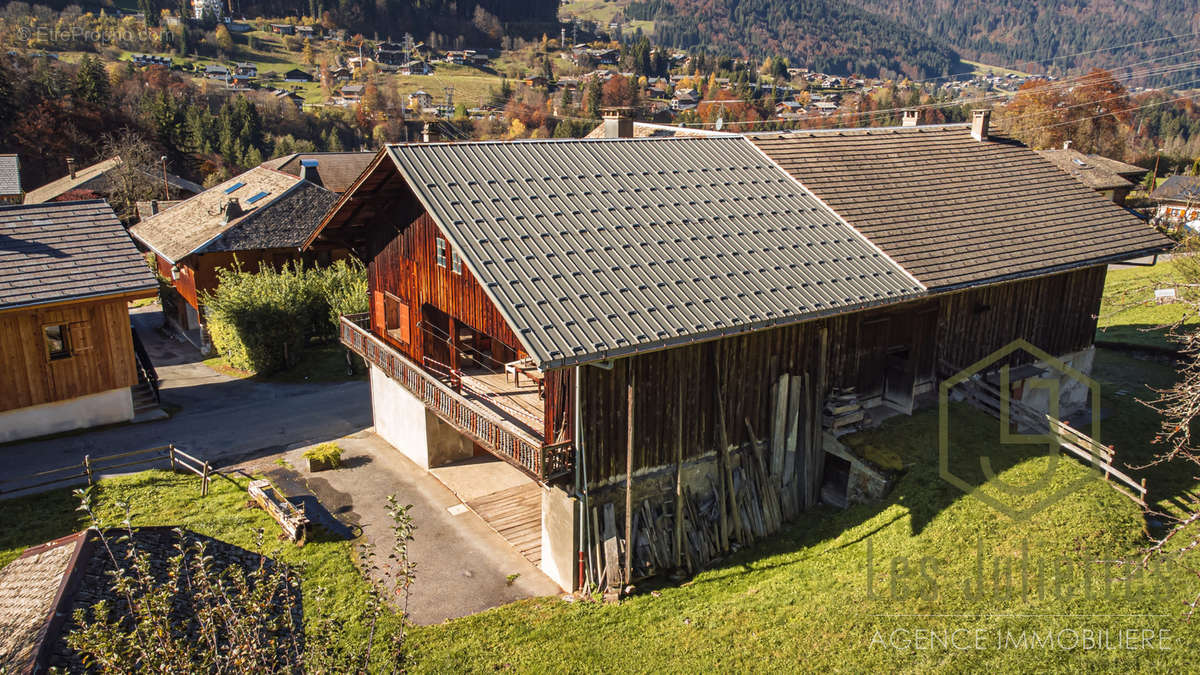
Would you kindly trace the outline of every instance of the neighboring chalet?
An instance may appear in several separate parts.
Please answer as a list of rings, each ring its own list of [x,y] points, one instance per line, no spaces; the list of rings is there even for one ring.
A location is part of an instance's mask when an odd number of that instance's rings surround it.
[[[581,566],[592,579],[616,566],[605,550],[631,489],[639,523],[651,514],[683,514],[677,490],[690,490],[691,503],[722,511],[729,466],[744,480],[753,462],[753,439],[782,440],[788,418],[789,459],[776,449],[769,471],[792,515],[827,497],[844,503],[854,462],[819,422],[825,403],[849,395],[865,408],[909,412],[939,381],[1020,337],[1087,372],[1107,263],[1166,250],[1171,241],[1015,142],[988,137],[986,113],[972,125],[675,138],[388,145],[325,218],[309,245],[349,248],[369,264],[370,314],[342,319],[342,340],[369,362],[376,432],[415,462],[429,468],[490,452],[525,470],[541,488],[540,504],[523,502],[538,530],[520,539],[540,541],[540,567],[566,589],[579,586]],[[723,531],[717,551],[748,542],[744,530]],[[1063,384],[1063,402],[1078,403],[1079,387]],[[607,129],[628,135],[631,126],[613,123]],[[1028,364],[1034,357],[1020,352],[1011,361]],[[1032,364],[1026,378],[1044,374]]]
[[[22,188],[19,156],[15,154],[0,154],[0,204],[21,204],[24,198],[24,192]]]
[[[287,155],[264,162],[261,166],[286,173],[320,186],[338,195],[347,191],[354,182],[373,160],[377,154],[373,152],[351,152],[332,152],[298,153]]]
[[[1085,154],[1068,147],[1058,149],[1036,151],[1043,157],[1087,186],[1111,199],[1115,204],[1124,205],[1129,193],[1149,170],[1093,154]]]
[[[314,77],[307,71],[297,68],[286,71],[283,75],[283,80],[286,82],[310,82],[314,81]]]
[[[1181,175],[1176,175],[1168,178],[1157,187],[1149,196],[1158,205],[1153,219],[1177,228],[1187,226],[1194,231],[1200,230],[1200,177]]]
[[[122,159],[117,156],[77,170],[74,158],[67,158],[67,175],[26,193],[24,199],[24,204],[37,204],[61,200],[65,198],[70,200],[107,198],[112,192],[111,174],[121,165]],[[205,189],[200,185],[167,172],[164,179],[169,187],[170,199],[179,199],[198,194]],[[164,181],[163,171],[145,171],[147,179],[151,184],[162,186]]]
[[[156,296],[159,285],[111,208],[101,200],[0,207],[0,442],[132,420],[148,395],[147,409],[154,408],[153,369],[132,333],[127,302]]]
[[[217,288],[217,270],[239,264],[250,271],[264,264],[278,268],[293,261],[328,262],[329,252],[302,255],[298,247],[312,234],[326,210],[336,200],[336,195],[324,188],[289,174],[259,166],[143,220],[130,229],[131,235],[154,254],[159,275],[171,282],[171,291],[163,294],[164,316],[203,352],[210,347],[204,324],[202,294]]]

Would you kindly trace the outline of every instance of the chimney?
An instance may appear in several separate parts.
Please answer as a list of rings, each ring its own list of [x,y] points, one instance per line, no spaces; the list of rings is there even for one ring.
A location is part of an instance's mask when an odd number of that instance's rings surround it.
[[[919,125],[920,118],[920,114],[919,110],[910,108],[903,111],[902,127],[915,127]]]
[[[624,114],[619,110],[609,110],[604,112],[603,118],[604,132],[604,138],[633,138],[633,120]]]
[[[1069,150],[1072,142],[1071,140],[1065,140],[1063,143],[1063,150]]]
[[[424,125],[422,134],[423,142],[428,143],[440,142],[440,134],[435,124],[427,122]]]
[[[989,126],[991,111],[990,109],[977,109],[972,112],[971,137],[978,141],[986,141],[989,137]]]
[[[237,198],[230,198],[223,210],[223,223],[227,224],[231,221],[241,216],[243,213]]]
[[[68,171],[69,176],[72,180],[76,178],[76,171],[75,167],[76,161],[74,157],[68,157],[66,160]]]

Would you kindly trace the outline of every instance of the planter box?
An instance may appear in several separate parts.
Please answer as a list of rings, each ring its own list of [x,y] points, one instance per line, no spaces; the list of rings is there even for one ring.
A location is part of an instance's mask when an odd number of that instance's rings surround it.
[[[305,458],[307,462],[308,470],[311,472],[317,472],[335,468],[333,464],[327,460],[309,458]]]

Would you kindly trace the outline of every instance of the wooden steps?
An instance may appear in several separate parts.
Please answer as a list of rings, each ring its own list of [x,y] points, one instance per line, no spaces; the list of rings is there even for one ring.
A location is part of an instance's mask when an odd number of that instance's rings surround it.
[[[492,493],[466,503],[469,508],[478,515],[495,531],[499,534],[523,556],[535,565],[539,565],[541,558],[541,511],[542,489],[537,483],[526,484]]]

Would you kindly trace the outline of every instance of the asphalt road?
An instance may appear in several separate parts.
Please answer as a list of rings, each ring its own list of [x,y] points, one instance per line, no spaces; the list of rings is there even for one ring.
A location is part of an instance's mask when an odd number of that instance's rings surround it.
[[[134,311],[134,323],[160,376],[162,403],[180,408],[168,419],[140,424],[129,424],[46,439],[0,446],[0,479],[13,478],[82,461],[84,455],[99,456],[171,444],[219,467],[257,455],[278,452],[290,446],[331,440],[366,429],[372,424],[369,385],[364,381],[329,384],[280,384],[228,377],[202,364],[200,353],[188,344],[172,340],[157,330],[162,318],[156,305]]]

